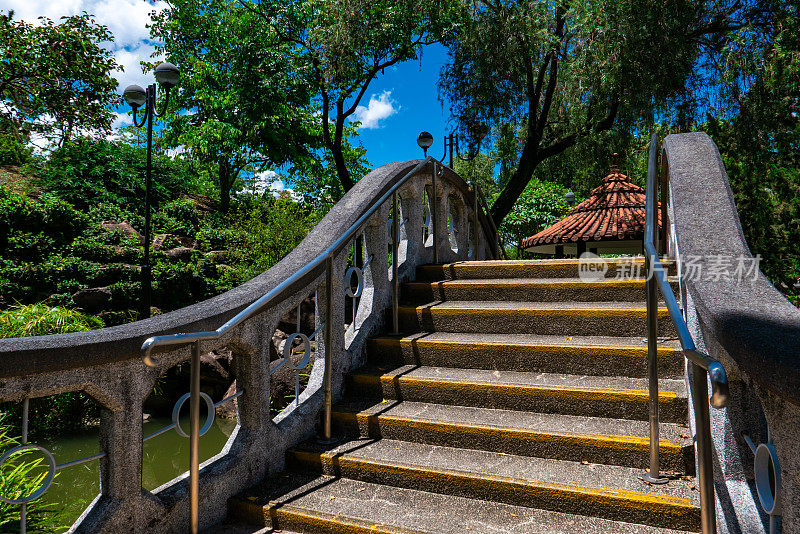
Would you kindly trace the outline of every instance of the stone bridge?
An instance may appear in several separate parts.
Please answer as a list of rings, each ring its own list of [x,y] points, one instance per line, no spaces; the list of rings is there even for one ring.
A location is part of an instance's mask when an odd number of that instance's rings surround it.
[[[643,259],[610,258],[607,278],[587,282],[578,277],[578,260],[499,261],[498,238],[479,191],[431,158],[385,165],[364,176],[284,260],[249,282],[207,301],[128,325],[66,335],[0,340],[0,401],[21,403],[27,412],[28,399],[83,390],[101,406],[99,453],[81,461],[100,463],[100,493],[69,531],[90,533],[245,532],[372,532],[399,533],[502,532],[773,532],[800,533],[800,313],[756,270],[751,277],[688,277],[689,263],[710,269],[722,257],[751,259],[719,153],[706,134],[668,135],[650,171],[661,178],[666,254],[646,261],[662,267],[661,304],[651,300],[649,311],[659,330],[649,329],[645,279],[612,280],[617,264]],[[194,462],[206,408],[234,401],[238,412],[236,428],[218,455],[151,492],[143,489],[143,404],[165,372],[188,361],[194,366],[186,398],[191,406],[190,453]],[[292,336],[281,365],[296,374],[303,365],[292,355],[293,340],[313,366],[308,384],[278,416],[270,416],[270,342],[281,317],[311,296],[316,303],[314,334]],[[227,399],[211,399],[200,394],[199,353],[230,349],[237,389]],[[727,372],[728,406],[709,409],[705,369],[698,375],[698,354],[723,366],[720,376],[711,365],[712,389]],[[77,462],[58,462],[45,451],[53,472],[74,468]],[[660,468],[668,475],[666,484],[644,482]],[[681,305],[677,317],[670,307],[676,296]],[[696,347],[687,350],[682,328]]]

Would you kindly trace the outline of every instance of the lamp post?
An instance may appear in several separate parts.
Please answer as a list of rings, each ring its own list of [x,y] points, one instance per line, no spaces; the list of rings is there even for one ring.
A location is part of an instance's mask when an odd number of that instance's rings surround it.
[[[417,138],[417,143],[419,147],[423,149],[424,153],[424,157],[427,157],[427,149],[431,146],[433,142],[433,138],[432,134],[426,131],[422,131]]]
[[[142,285],[141,308],[141,319],[150,317],[151,299],[150,230],[151,219],[150,198],[152,159],[152,140],[153,120],[154,116],[163,116],[168,106],[170,89],[176,86],[180,78],[179,69],[172,63],[164,62],[157,66],[154,73],[157,82],[166,92],[166,97],[163,109],[158,112],[156,104],[156,83],[151,84],[145,89],[138,85],[130,85],[123,91],[123,99],[133,108],[133,122],[136,127],[147,125],[147,145],[146,168],[145,201],[144,258],[141,268]],[[137,119],[137,110],[144,105],[141,123]]]
[[[574,193],[570,191],[570,192],[566,193],[564,198],[567,205],[567,206],[571,208],[575,202],[575,195]]]

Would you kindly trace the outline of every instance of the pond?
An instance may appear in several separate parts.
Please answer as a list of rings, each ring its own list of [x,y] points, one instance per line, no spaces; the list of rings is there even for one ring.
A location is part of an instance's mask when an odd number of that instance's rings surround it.
[[[189,440],[171,430],[144,443],[143,458],[143,487],[151,491],[189,469]],[[44,496],[43,500],[65,506],[69,523],[74,522],[98,494],[100,473],[98,460],[62,469],[53,485]],[[99,453],[98,430],[86,430],[78,435],[61,437],[50,441],[43,439],[38,443],[51,451],[57,463],[62,463]],[[201,462],[219,453],[236,426],[236,421],[216,418],[211,428],[200,440],[200,458]],[[153,418],[144,423],[144,436],[148,435],[172,423],[170,418]],[[189,423],[187,416],[182,422],[182,427],[188,431]]]

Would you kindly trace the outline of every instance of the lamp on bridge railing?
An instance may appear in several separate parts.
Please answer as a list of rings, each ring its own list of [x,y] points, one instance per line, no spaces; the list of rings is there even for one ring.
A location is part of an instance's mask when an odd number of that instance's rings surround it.
[[[419,147],[423,149],[424,153],[424,157],[427,157],[427,151],[433,143],[433,138],[432,134],[426,131],[422,131],[417,138],[417,143]]]
[[[138,85],[130,85],[123,91],[123,98],[133,109],[133,122],[136,127],[147,125],[147,153],[145,195],[144,259],[141,268],[142,283],[141,312],[141,318],[146,318],[150,316],[151,293],[151,270],[149,254],[150,250],[150,199],[152,156],[152,133],[154,116],[163,116],[168,106],[170,90],[178,84],[180,77],[179,69],[172,63],[164,62],[157,66],[154,73],[156,80],[166,92],[166,97],[162,111],[156,110],[156,84],[151,84],[145,89]],[[137,119],[137,110],[144,105],[143,115],[140,123]]]

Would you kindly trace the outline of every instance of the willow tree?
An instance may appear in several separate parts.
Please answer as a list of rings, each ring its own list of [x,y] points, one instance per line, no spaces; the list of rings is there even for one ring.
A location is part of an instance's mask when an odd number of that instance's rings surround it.
[[[451,55],[441,74],[439,92],[451,102],[453,117],[460,127],[473,137],[490,126],[518,125],[518,162],[492,207],[492,216],[498,225],[512,209],[541,162],[558,155],[584,138],[611,128],[617,123],[634,124],[638,119],[650,117],[681,90],[697,56],[697,43],[685,37],[696,27],[696,8],[690,1],[674,0],[655,3],[643,0],[544,2],[533,0],[463,0],[462,20],[455,38],[447,41]]]

